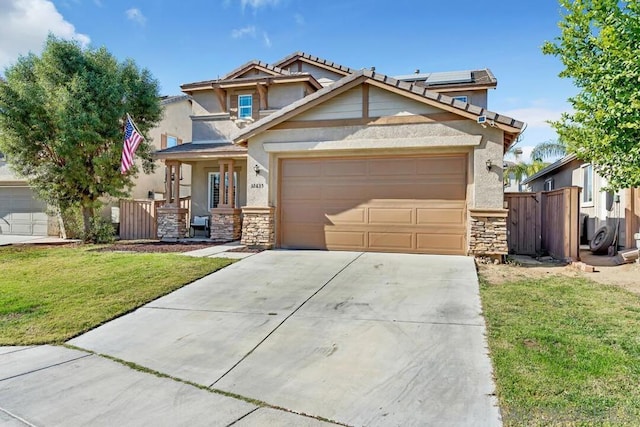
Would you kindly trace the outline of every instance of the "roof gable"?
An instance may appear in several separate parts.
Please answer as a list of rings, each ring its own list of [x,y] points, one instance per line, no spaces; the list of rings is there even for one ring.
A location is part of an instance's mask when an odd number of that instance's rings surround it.
[[[403,82],[369,70],[361,70],[345,77],[330,86],[324,88],[256,122],[240,131],[234,139],[234,143],[241,143],[250,138],[332,99],[364,83],[397,94],[426,105],[434,107],[456,115],[463,119],[477,120],[481,116],[485,116],[488,125],[499,128],[505,132],[505,146],[509,146],[521,131],[524,123],[515,119],[489,111],[481,107],[459,101],[445,95],[430,91],[426,87],[407,82]]]
[[[265,63],[261,61],[256,60],[252,60],[244,64],[223,76],[223,77],[218,80],[228,80],[241,77],[254,77],[246,75],[251,71],[257,71],[266,75],[276,76],[281,75],[289,75],[289,72],[276,66]]]
[[[313,56],[303,52],[295,52],[277,61],[273,65],[282,69],[298,61],[305,62],[334,72],[342,76],[346,76],[355,72],[356,70],[350,68],[319,57]]]

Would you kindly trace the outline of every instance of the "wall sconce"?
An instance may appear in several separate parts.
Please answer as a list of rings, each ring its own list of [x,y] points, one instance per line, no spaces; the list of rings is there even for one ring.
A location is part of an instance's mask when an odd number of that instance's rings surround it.
[[[258,175],[259,175],[261,169],[259,165],[257,164],[255,164],[253,170],[254,168],[254,170],[257,176]]]
[[[489,159],[487,160],[486,161],[486,167],[487,171],[491,171],[492,165],[493,167],[492,161],[493,160]]]

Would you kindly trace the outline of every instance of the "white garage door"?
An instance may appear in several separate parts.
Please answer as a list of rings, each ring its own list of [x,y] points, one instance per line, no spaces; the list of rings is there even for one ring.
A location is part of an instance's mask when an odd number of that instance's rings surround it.
[[[0,233],[4,234],[27,235],[39,235],[46,236],[48,219],[46,212],[46,205],[41,201],[36,199],[31,189],[26,187],[4,187],[0,186]]]

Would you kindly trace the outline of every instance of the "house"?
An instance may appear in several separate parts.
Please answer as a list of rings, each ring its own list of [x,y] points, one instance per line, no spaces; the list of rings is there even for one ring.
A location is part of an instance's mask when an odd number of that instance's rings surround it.
[[[192,109],[192,103],[189,95],[181,95],[177,96],[165,96],[160,100],[164,111],[162,120],[154,128],[149,131],[148,137],[155,150],[170,148],[191,140],[192,123],[190,117]],[[165,171],[163,167],[158,167],[154,173],[150,174],[139,173],[130,194],[132,199],[163,199],[165,190]],[[184,197],[190,196],[191,190],[190,180],[191,176],[190,165],[184,164],[180,176],[180,194]]]
[[[4,154],[0,153],[0,234],[30,235],[39,236],[58,235],[59,227],[56,218],[49,215],[47,211],[47,205],[36,197],[26,180],[17,177],[10,169]]]
[[[614,229],[619,221],[618,246],[622,248],[635,248],[633,234],[638,232],[640,227],[640,189],[632,189],[622,190],[615,193],[609,193],[602,190],[606,185],[606,179],[599,176],[591,164],[579,159],[572,154],[566,156],[524,180],[523,184],[532,192],[549,191],[570,186],[577,186],[582,187],[580,205],[581,223],[580,234],[582,243],[588,243],[592,238],[598,229],[607,224]]]
[[[168,178],[184,164],[191,165],[192,215],[211,215],[211,238],[217,240],[241,239],[245,245],[266,247],[478,255],[499,257],[507,253],[502,164],[503,155],[520,133],[524,123],[487,110],[487,92],[498,84],[490,70],[411,74],[392,78],[372,70],[355,70],[299,51],[273,64],[252,60],[219,79],[185,84],[181,88],[192,100],[192,141],[156,152],[155,157],[165,162]],[[168,180],[166,192],[172,202],[158,212],[158,235],[167,239],[185,236],[186,212],[174,202],[181,194],[176,181]]]

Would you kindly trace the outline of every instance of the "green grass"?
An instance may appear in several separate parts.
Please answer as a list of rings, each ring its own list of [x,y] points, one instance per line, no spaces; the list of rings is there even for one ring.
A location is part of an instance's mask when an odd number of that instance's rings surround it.
[[[172,254],[124,253],[90,251],[87,247],[74,248],[0,247],[0,345],[18,345],[52,343],[59,343],[97,326],[227,265],[232,261],[223,259],[195,258]]]
[[[538,280],[527,279],[498,285],[490,284],[481,275],[481,293],[488,329],[489,344],[496,376],[498,396],[505,426],[538,425],[588,426],[593,425],[640,425],[640,297],[617,288],[599,285],[585,279],[553,276]]]

